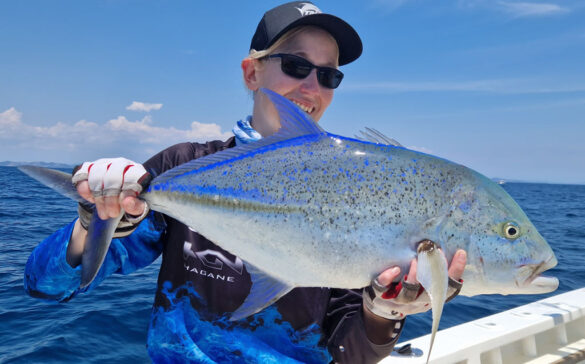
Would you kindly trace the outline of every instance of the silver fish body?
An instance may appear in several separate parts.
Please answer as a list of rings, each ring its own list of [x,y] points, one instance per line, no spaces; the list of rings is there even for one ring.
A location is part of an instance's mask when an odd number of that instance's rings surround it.
[[[279,112],[281,128],[275,135],[245,146],[240,146],[189,162],[164,173],[153,180],[148,190],[141,195],[152,209],[176,218],[218,245],[243,259],[253,282],[251,293],[231,319],[237,319],[257,312],[295,287],[321,287],[358,288],[366,286],[382,271],[397,264],[406,273],[410,262],[416,255],[417,243],[425,239],[432,240],[440,246],[449,262],[457,249],[465,249],[468,255],[462,294],[469,295],[496,293],[504,294],[541,293],[553,291],[558,285],[556,278],[541,277],[540,273],[555,266],[557,262],[552,250],[513,199],[497,184],[473,170],[437,157],[395,146],[368,142],[327,133],[289,101],[268,90],[264,90]],[[103,237],[112,233],[98,234],[99,243],[91,236],[86,244],[97,245],[100,252],[109,241]]]
[[[540,272],[557,264],[551,249],[513,199],[497,184],[468,168],[437,157],[395,146],[381,145],[335,135],[322,131],[287,138],[190,170],[188,165],[183,171],[155,179],[143,197],[152,208],[176,218],[224,248],[289,286],[315,286],[358,288],[368,285],[373,277],[392,265],[399,265],[405,273],[411,259],[416,256],[416,244],[424,238],[439,243],[449,261],[457,249],[463,248],[469,253],[463,294],[546,292],[556,289],[558,280],[541,278],[538,288],[531,284]],[[512,239],[501,234],[506,223],[516,226],[520,233]],[[530,272],[532,279],[523,276]]]

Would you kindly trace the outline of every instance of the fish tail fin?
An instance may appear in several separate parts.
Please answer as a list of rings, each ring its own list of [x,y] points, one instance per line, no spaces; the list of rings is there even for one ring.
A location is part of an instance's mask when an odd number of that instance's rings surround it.
[[[81,203],[88,203],[77,192],[77,191],[71,180],[71,174],[66,173],[61,171],[38,166],[26,165],[17,167],[22,172],[41,183],[66,197]]]
[[[117,218],[101,220],[97,214],[93,205],[81,197],[72,183],[70,174],[57,170],[36,166],[27,165],[17,167],[20,171],[66,197],[88,206],[93,212],[89,226],[84,248],[82,255],[81,282],[80,287],[83,288],[89,285],[96,277],[102,265],[108,250],[116,228],[124,212]]]

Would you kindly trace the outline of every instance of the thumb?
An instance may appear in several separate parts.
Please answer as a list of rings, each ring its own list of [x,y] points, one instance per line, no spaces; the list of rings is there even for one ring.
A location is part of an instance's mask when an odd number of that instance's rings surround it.
[[[134,193],[131,190],[130,193],[123,192],[121,198],[122,200],[121,205],[125,212],[130,215],[139,216],[143,214],[147,206],[146,202],[136,197]]]

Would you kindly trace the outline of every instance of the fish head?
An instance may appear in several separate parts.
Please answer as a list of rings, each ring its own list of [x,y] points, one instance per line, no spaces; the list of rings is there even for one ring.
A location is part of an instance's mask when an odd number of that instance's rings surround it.
[[[463,278],[464,282],[461,294],[469,296],[480,294],[530,294],[547,293],[555,290],[559,283],[557,278],[541,276],[541,273],[556,266],[557,260],[553,251],[521,208],[501,186],[476,172],[471,172],[473,177],[467,186],[460,186],[453,201],[455,202],[450,211],[451,217],[446,233],[448,237],[459,242],[451,245],[449,253],[454,254],[455,249],[462,248],[467,251],[467,263]]]

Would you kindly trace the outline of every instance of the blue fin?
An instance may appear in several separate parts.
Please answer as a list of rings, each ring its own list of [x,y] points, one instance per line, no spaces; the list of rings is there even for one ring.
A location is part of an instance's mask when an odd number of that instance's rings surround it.
[[[286,98],[268,89],[263,88],[259,90],[264,93],[272,102],[278,111],[281,125],[281,127],[276,133],[269,137],[263,138],[256,142],[242,145],[231,148],[185,163],[166,172],[157,177],[151,184],[163,183],[174,177],[196,170],[209,165],[236,158],[259,149],[259,148],[285,140],[301,136],[320,134],[326,133],[311,117]]]
[[[235,311],[231,315],[229,319],[233,321],[245,318],[258,312],[272,304],[294,288],[281,281],[278,280],[252,265],[246,262],[246,268],[251,277],[252,283],[249,295],[246,298],[243,304]]]

